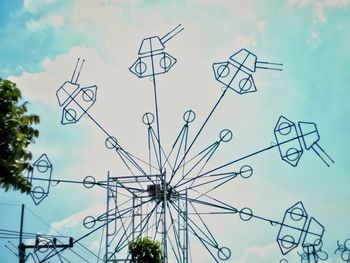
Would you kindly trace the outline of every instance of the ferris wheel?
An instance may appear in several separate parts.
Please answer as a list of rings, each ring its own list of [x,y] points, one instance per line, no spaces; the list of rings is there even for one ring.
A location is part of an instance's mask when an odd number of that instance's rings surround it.
[[[92,176],[86,177],[80,181],[87,188],[100,187],[106,190],[106,211],[98,216],[87,216],[82,223],[88,234],[73,240],[73,244],[98,231],[104,232],[102,242],[105,248],[103,262],[132,262],[127,246],[137,238],[146,236],[161,242],[163,262],[176,262],[181,263],[196,262],[191,255],[191,240],[197,239],[207,252],[207,256],[214,262],[229,262],[232,253],[230,248],[215,237],[215,230],[210,228],[206,221],[207,216],[236,216],[243,221],[260,220],[267,223],[266,228],[275,228],[277,241],[282,257],[300,246],[302,251],[301,258],[302,262],[318,262],[310,259],[325,260],[328,256],[322,249],[322,240],[325,228],[317,219],[309,215],[302,201],[297,200],[283,211],[280,218],[274,219],[266,215],[256,214],[252,208],[235,206],[222,200],[213,193],[233,180],[248,179],[253,176],[253,167],[247,163],[249,158],[271,150],[289,165],[296,167],[303,154],[311,150],[329,167],[334,161],[320,145],[320,135],[315,123],[302,121],[295,122],[281,115],[270,131],[276,142],[253,152],[214,167],[208,166],[222,144],[230,142],[234,135],[231,130],[224,128],[218,132],[217,139],[198,152],[194,147],[199,137],[203,136],[205,129],[224,97],[235,95],[248,95],[259,90],[254,80],[254,74],[260,69],[282,71],[282,64],[258,60],[255,54],[244,48],[233,53],[226,61],[212,63],[214,77],[223,90],[194,136],[190,136],[191,124],[196,121],[196,113],[190,108],[182,114],[183,123],[173,141],[173,145],[164,145],[161,140],[163,136],[157,92],[157,78],[165,77],[177,62],[176,58],[165,51],[165,44],[185,29],[180,25],[162,36],[145,37],[141,42],[135,62],[130,66],[129,71],[141,80],[151,80],[154,103],[154,111],[144,113],[141,120],[144,125],[147,136],[147,156],[135,156],[89,112],[96,102],[98,87],[94,84],[83,86],[78,82],[85,60],[78,57],[71,78],[63,83],[56,93],[58,103],[62,110],[61,121],[62,125],[77,124],[84,115],[104,134],[105,147],[119,158],[129,173],[122,175],[108,173],[105,181],[98,181]],[[44,154],[34,164],[34,169],[28,177],[33,186],[31,195],[37,206],[49,194],[50,186],[56,182],[73,182],[52,178],[52,165],[48,156]],[[42,261],[43,263],[53,257],[53,253]],[[280,262],[288,262],[285,258]],[[61,253],[64,248],[56,253]]]

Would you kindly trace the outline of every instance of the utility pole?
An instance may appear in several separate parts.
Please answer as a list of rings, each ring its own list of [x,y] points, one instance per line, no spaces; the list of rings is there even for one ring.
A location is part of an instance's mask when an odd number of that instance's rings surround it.
[[[24,212],[24,204],[22,204],[21,213],[20,233],[19,244],[18,249],[19,247],[19,263],[24,263],[25,261],[25,246],[22,241],[23,235],[23,230]]]
[[[21,213],[21,222],[20,227],[19,246],[18,245],[19,252],[19,263],[25,263],[26,255],[26,249],[36,249],[38,250],[44,248],[52,249],[63,248],[69,248],[73,247],[73,239],[71,236],[69,239],[69,244],[57,244],[57,238],[53,238],[52,242],[41,245],[38,243],[40,243],[38,235],[36,238],[36,241],[34,245],[25,245],[23,242],[23,233],[24,213],[24,204],[22,204]]]

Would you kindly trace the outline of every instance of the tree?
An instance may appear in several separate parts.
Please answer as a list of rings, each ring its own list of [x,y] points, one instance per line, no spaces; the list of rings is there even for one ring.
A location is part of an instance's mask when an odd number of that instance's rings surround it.
[[[129,244],[129,250],[131,257],[132,261],[130,262],[139,263],[162,263],[162,252],[160,244],[158,241],[154,241],[148,237],[143,237],[145,238],[138,237],[138,238]]]
[[[32,154],[27,148],[39,135],[39,131],[31,126],[34,124],[38,124],[40,120],[39,116],[32,114],[27,114],[27,102],[23,102],[20,91],[16,84],[8,80],[2,80],[0,77],[0,187],[5,189],[6,191],[11,188],[25,192],[30,192],[31,186],[28,182],[24,174],[25,171],[33,169],[29,162],[32,158]]]

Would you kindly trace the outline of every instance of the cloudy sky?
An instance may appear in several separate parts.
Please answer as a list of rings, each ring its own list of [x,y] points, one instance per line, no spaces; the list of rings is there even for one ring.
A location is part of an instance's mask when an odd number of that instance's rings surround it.
[[[189,135],[192,139],[223,92],[223,84],[215,80],[212,63],[227,61],[231,55],[243,48],[253,52],[260,61],[283,63],[283,71],[258,70],[253,76],[257,92],[241,95],[229,89],[193,147],[194,154],[217,140],[221,129],[230,129],[233,134],[232,141],[220,145],[207,170],[276,144],[273,129],[281,115],[296,123],[300,121],[316,123],[320,137],[318,143],[335,162],[328,167],[312,149],[305,150],[297,166],[293,167],[282,160],[276,147],[228,167],[229,171],[238,171],[243,164],[252,166],[255,174],[249,179],[235,178],[211,195],[237,208],[250,207],[255,215],[281,222],[286,209],[301,200],[309,216],[315,217],[326,229],[323,240],[323,250],[329,254],[328,262],[342,262],[336,253],[338,239],[341,243],[350,237],[349,147],[350,83],[349,65],[350,57],[350,0],[270,0],[266,1],[182,0],[178,1],[112,0],[15,0],[11,1],[1,0],[0,5],[0,77],[16,81],[29,105],[30,112],[41,115],[40,136],[31,148],[35,159],[46,153],[53,165],[52,178],[82,181],[87,175],[105,181],[108,170],[113,176],[126,175],[128,171],[116,154],[104,147],[106,136],[89,117],[82,117],[77,124],[60,125],[62,109],[57,103],[56,92],[64,82],[71,78],[77,58],[86,59],[78,82],[84,87],[97,85],[97,101],[88,112],[126,149],[143,158],[147,159],[147,128],[140,119],[145,112],[154,112],[152,78],[138,78],[128,70],[138,57],[139,46],[144,37],[162,36],[181,23],[183,31],[166,43],[166,52],[178,60],[168,73],[157,76],[157,87],[162,145],[169,150],[183,124],[182,115],[188,109],[195,111],[197,118],[191,125]],[[14,192],[0,192],[0,228],[18,231],[20,222],[20,204],[26,205],[24,227],[25,232],[81,237],[88,231],[82,227],[82,220],[88,215],[97,216],[105,210],[105,190],[61,183],[50,188],[50,194],[36,207],[30,197]],[[210,215],[205,218],[220,247],[229,247],[232,254],[228,262],[240,263],[251,262],[298,262],[300,246],[287,255],[282,255],[276,242],[278,228],[255,218],[245,223],[236,215]],[[16,262],[15,250],[19,239],[0,238],[0,262]],[[193,262],[214,262],[212,258],[195,237],[190,236]],[[61,255],[73,262],[84,262],[74,251],[92,263],[98,260],[78,244],[73,250]],[[82,245],[98,254],[100,233],[82,241]]]

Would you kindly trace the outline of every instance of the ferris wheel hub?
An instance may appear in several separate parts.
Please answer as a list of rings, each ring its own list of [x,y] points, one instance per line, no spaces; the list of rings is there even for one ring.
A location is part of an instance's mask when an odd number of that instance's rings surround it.
[[[151,184],[147,186],[147,190],[148,194],[151,198],[155,200],[160,201],[164,200],[164,184],[162,183],[158,183],[160,184]],[[178,198],[179,196],[178,192],[171,186],[167,183],[166,184],[165,191],[166,196],[166,200],[173,200]]]

